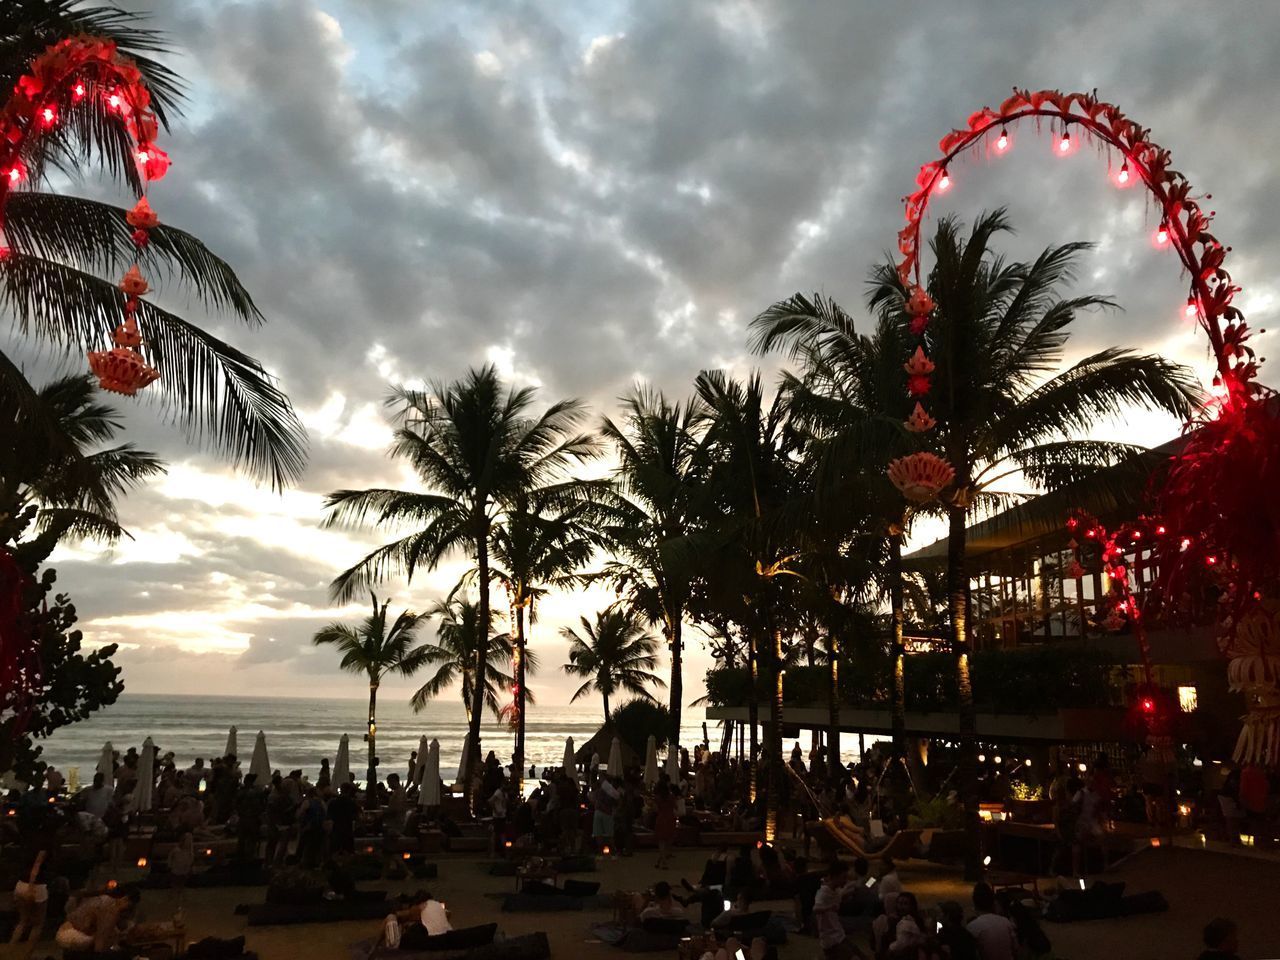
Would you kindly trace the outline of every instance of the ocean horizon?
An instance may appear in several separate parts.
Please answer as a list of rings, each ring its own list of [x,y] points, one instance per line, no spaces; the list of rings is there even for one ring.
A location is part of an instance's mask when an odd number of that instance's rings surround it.
[[[124,693],[116,703],[83,721],[61,728],[43,741],[42,759],[67,774],[76,766],[81,782],[88,782],[106,740],[122,753],[150,736],[162,753],[172,751],[180,767],[189,766],[198,756],[208,761],[224,752],[230,726],[237,727],[238,755],[246,769],[258,730],[264,731],[271,768],[286,772],[299,768],[314,780],[323,757],[333,762],[342,734],[349,735],[350,769],[362,781],[368,764],[364,739],[367,698],[253,697]],[[442,700],[429,703],[421,713],[414,713],[405,699],[390,699],[377,705],[377,747],[380,776],[407,770],[409,757],[422,736],[440,741],[442,774],[447,778],[458,766],[467,729],[465,712],[460,701]],[[530,707],[526,721],[526,764],[557,767],[562,762],[566,737],[572,737],[577,748],[598,731],[603,715],[598,703],[577,704]],[[487,713],[481,731],[482,751],[494,750],[503,763],[510,763],[514,735]],[[690,747],[702,741],[704,712],[692,707],[682,718],[681,746]],[[713,722],[706,727],[713,747],[720,746],[720,724]]]

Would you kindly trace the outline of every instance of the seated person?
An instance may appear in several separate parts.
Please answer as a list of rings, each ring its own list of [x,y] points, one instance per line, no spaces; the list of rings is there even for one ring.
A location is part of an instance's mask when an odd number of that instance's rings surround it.
[[[327,888],[326,880],[315,872],[302,867],[296,854],[286,858],[284,867],[273,871],[266,893],[266,902],[274,904],[291,904],[295,905],[322,902]]]
[[[439,936],[452,930],[445,904],[435,899],[429,893],[425,900],[398,911],[387,919],[388,926],[393,922],[397,923],[398,937],[388,937],[388,942],[397,941],[401,950],[426,949],[429,945],[426,941],[431,937]]]
[[[141,895],[137,888],[120,888],[96,895],[80,897],[68,910],[66,919],[57,932],[55,940],[59,947],[71,954],[105,953],[118,947],[136,911]]]
[[[741,891],[732,902],[725,901],[724,909],[713,919],[709,925],[711,929],[734,929],[736,923],[751,913],[751,899],[749,894]]]
[[[881,898],[877,882],[870,875],[870,864],[862,857],[854,859],[849,885],[843,897],[839,913],[844,916],[873,917],[882,911]]]
[[[685,910],[684,905],[676,901],[673,896],[670,884],[665,881],[659,881],[654,885],[652,897],[647,905],[640,911],[639,918],[642,922],[651,919],[685,919]]]

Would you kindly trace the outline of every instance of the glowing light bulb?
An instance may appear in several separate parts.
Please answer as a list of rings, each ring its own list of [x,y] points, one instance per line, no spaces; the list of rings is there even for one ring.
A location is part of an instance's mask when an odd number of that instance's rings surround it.
[[[1009,138],[1006,130],[1002,129],[1000,134],[996,142],[996,147],[997,151],[1002,152],[1008,148],[1009,144]]]
[[[978,759],[979,763],[984,763],[986,762],[986,758],[985,754],[979,754]]]
[[[1121,168],[1117,175],[1117,181],[1121,184],[1126,184],[1130,178],[1130,172],[1126,160],[1122,164]]]
[[[41,112],[42,121],[47,125],[52,125],[56,119],[56,113],[52,107],[45,107]]]
[[[994,763],[998,765],[1002,763],[1002,758],[998,755],[994,757]]]
[[[137,161],[141,164],[146,164],[150,158],[149,151],[143,150],[137,153]]]
[[[114,109],[118,109],[122,101],[121,96],[117,93],[113,93],[107,97],[107,102],[110,107]]]
[[[8,177],[11,182],[17,184],[22,178],[21,170],[15,166],[8,171]]]
[[[1212,555],[1208,555],[1205,559],[1206,564],[1210,566],[1215,566],[1217,562],[1217,558]]]
[[[939,191],[944,191],[948,189],[952,183],[948,173],[944,171],[937,184]]]
[[[1169,233],[1167,224],[1162,223],[1159,228],[1155,236],[1157,244],[1163,245],[1167,243],[1169,239]]]
[[[1155,531],[1156,535],[1164,535],[1166,532],[1166,527],[1162,525],[1158,525]]]
[[[1059,142],[1059,150],[1061,153],[1065,153],[1069,151],[1071,147],[1071,141],[1069,132],[1064,132]]]
[[[1185,315],[1188,317],[1195,317],[1197,313],[1197,305],[1194,297],[1189,297],[1185,307]]]
[[[73,100],[77,101],[83,98],[86,94],[86,88],[84,84],[78,82],[73,86],[72,91]]]
[[[1187,550],[1191,545],[1192,542],[1190,538],[1184,537],[1180,542],[1180,549],[1183,551]]]

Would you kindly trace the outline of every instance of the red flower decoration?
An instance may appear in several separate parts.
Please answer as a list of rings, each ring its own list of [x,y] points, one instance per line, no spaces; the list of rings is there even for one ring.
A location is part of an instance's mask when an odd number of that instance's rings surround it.
[[[927,375],[922,374],[918,375],[913,375],[908,378],[908,393],[912,396],[921,396],[929,393],[931,386],[931,378]]]

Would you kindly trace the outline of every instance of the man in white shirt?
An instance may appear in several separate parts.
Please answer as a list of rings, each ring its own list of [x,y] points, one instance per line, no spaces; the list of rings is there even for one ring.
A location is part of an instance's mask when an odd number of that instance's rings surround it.
[[[903,892],[904,888],[900,878],[896,871],[896,866],[891,858],[885,857],[882,862],[884,871],[876,886],[876,891],[884,904],[895,902],[898,895]]]
[[[110,807],[114,796],[114,787],[105,785],[105,778],[101,772],[94,774],[93,785],[82,792],[84,810],[101,821]]]
[[[967,924],[967,929],[977,942],[981,960],[1018,960],[1018,939],[1015,925],[1008,918],[995,913],[996,902],[993,888],[985,883],[977,883],[974,888],[972,898],[977,916]]]
[[[420,921],[426,929],[429,936],[436,936],[452,930],[448,917],[445,905],[439,901],[432,899],[423,904],[420,915]]]
[[[819,942],[825,960],[848,960],[862,954],[849,939],[839,915],[840,906],[844,896],[849,889],[848,868],[844,863],[836,862],[830,866],[816,894],[813,909],[813,915]]]

